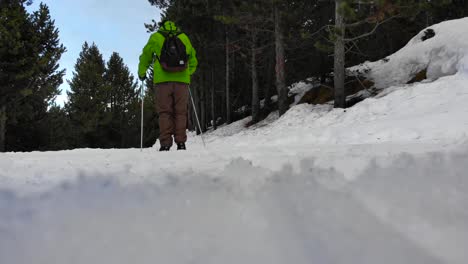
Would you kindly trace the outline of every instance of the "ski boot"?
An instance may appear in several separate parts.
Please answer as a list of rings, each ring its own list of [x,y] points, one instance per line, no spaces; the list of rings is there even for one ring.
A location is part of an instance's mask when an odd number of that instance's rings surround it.
[[[159,150],[161,152],[171,151],[170,150],[171,147],[169,146],[161,146]]]
[[[177,143],[177,150],[186,150],[186,146],[185,143]]]

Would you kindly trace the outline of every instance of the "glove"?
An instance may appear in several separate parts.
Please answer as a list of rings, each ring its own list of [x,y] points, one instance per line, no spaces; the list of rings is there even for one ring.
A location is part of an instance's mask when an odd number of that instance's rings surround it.
[[[139,76],[139,80],[143,82],[144,81],[146,80],[146,76]]]

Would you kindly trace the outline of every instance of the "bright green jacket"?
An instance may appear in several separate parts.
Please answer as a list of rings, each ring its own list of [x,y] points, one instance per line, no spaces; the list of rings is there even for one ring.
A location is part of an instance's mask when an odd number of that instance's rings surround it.
[[[181,33],[178,37],[186,47],[186,52],[188,56],[188,67],[186,70],[179,72],[168,72],[163,70],[158,59],[161,55],[161,51],[165,38],[160,32],[167,33],[180,33],[180,31],[173,22],[167,20],[157,33],[152,34],[148,42],[144,48],[140,58],[138,74],[141,77],[145,76],[150,64],[154,61],[154,77],[153,81],[155,84],[167,82],[178,82],[190,84],[191,80],[191,75],[193,75],[196,70],[198,63],[196,56],[196,52],[191,43],[187,35]]]

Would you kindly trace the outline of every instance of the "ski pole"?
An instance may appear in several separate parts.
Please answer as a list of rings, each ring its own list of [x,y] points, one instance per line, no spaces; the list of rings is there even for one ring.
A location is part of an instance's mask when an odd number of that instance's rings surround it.
[[[144,84],[142,80],[141,82],[140,88],[141,106],[141,130],[140,147],[140,152],[144,151],[143,150],[143,140],[144,130],[143,132],[144,126]]]
[[[190,87],[187,88],[189,88],[189,92],[191,99],[192,104],[194,109],[195,115],[197,121],[198,127],[200,131],[201,138],[204,146],[206,149],[206,144],[203,137],[203,132],[201,128],[200,122],[198,116],[196,107],[194,101],[191,91]]]

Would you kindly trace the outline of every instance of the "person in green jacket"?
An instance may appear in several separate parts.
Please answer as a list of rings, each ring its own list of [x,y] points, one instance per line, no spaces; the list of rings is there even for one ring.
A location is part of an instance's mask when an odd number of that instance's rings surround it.
[[[159,151],[169,151],[175,141],[178,150],[186,150],[187,133],[186,135],[188,113],[189,87],[191,80],[191,76],[195,73],[198,63],[196,56],[196,52],[192,45],[190,40],[187,35],[181,32],[174,22],[170,21],[164,21],[159,24],[159,32],[152,34],[141,55],[140,60],[138,74],[141,81],[146,80],[146,73],[150,65],[153,63],[154,74],[153,79],[156,89],[156,100],[157,110],[159,114],[159,121],[160,135],[159,139],[161,147]],[[173,37],[178,38],[176,47],[185,47],[186,62],[182,59],[180,63],[184,63],[184,67],[173,70],[167,68],[164,55],[169,53],[162,54],[164,44],[166,39]],[[175,41],[170,42],[175,44]]]

